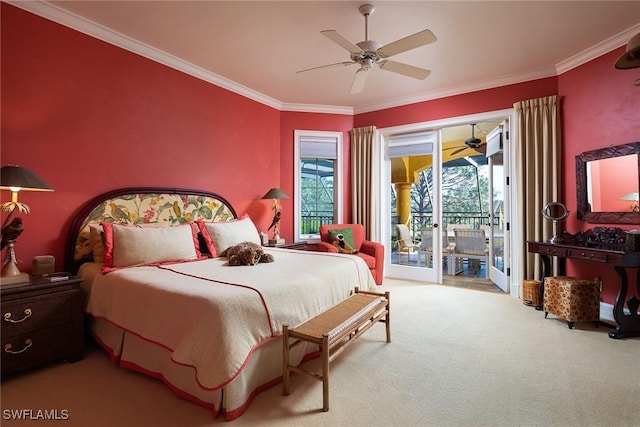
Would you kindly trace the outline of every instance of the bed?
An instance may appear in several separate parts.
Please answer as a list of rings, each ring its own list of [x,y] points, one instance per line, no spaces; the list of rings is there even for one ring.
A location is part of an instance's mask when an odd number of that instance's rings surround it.
[[[243,241],[260,241],[259,233],[249,216],[238,217],[233,207],[222,196],[206,191],[160,188],[126,188],[99,195],[84,206],[72,223],[67,243],[66,268],[82,277],[89,332],[119,366],[147,374],[164,382],[176,395],[210,409],[214,417],[222,414],[228,421],[237,418],[245,411],[254,395],[282,381],[282,324],[297,325],[348,297],[355,288],[375,290],[375,284],[367,265],[357,256],[276,248],[263,248],[275,258],[273,263],[260,263],[254,266],[229,266],[225,254],[228,247]],[[318,348],[312,345],[300,345],[290,357],[294,365],[317,354]]]

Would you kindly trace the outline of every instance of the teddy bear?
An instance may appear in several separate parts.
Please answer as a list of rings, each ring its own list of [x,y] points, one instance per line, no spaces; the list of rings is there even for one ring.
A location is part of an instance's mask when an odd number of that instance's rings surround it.
[[[359,251],[353,249],[349,243],[345,240],[344,235],[340,234],[338,234],[332,243],[337,248],[339,253],[348,254],[357,254],[358,252]]]
[[[274,261],[274,257],[270,254],[264,253],[262,246],[253,242],[245,241],[229,248],[226,252],[226,255],[230,266],[249,265],[255,265],[259,263],[269,263]]]

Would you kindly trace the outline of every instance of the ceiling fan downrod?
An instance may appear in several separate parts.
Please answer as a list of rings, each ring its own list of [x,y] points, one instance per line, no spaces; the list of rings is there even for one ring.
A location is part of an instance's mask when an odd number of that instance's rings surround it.
[[[368,34],[368,17],[372,14],[375,9],[374,5],[368,4],[364,4],[359,7],[359,9],[360,13],[364,16],[365,20],[365,41],[369,41]]]

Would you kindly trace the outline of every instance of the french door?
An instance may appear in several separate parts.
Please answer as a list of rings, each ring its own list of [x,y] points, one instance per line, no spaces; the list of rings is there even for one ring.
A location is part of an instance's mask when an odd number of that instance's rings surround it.
[[[510,192],[509,183],[510,153],[508,137],[513,111],[511,109],[382,129],[378,129],[378,168],[380,180],[379,195],[380,216],[376,221],[377,235],[388,249],[385,253],[385,277],[440,283],[449,272],[445,267],[447,261],[444,249],[451,244],[450,237],[443,226],[442,198],[443,188],[443,166],[456,167],[452,160],[452,153],[458,153],[457,157],[465,155],[465,162],[475,164],[459,149],[460,145],[457,141],[454,149],[448,147],[450,135],[444,135],[444,130],[481,122],[492,122],[500,125],[487,135],[487,148],[486,163],[490,180],[489,188],[490,212],[484,211],[482,220],[476,219],[477,225],[489,219],[488,245],[490,252],[490,261],[487,266],[490,280],[497,284],[504,292],[509,292],[510,244]],[[403,240],[398,228],[408,229],[409,237]]]
[[[389,277],[440,283],[442,279],[443,258],[439,224],[440,212],[440,165],[439,131],[420,131],[418,132],[400,132],[382,138],[385,151],[382,182],[388,189],[383,196],[384,200],[382,206],[388,211],[383,214],[387,226],[383,228],[383,235],[391,250],[386,251],[385,275]],[[429,211],[429,214],[415,215],[416,207],[429,207],[417,211]]]
[[[505,120],[487,135],[487,154],[489,169],[489,197],[491,209],[489,216],[490,220],[489,235],[489,279],[505,292],[509,291],[508,277],[510,255],[510,212],[509,193],[508,189],[509,183],[508,153],[509,149],[509,121]]]

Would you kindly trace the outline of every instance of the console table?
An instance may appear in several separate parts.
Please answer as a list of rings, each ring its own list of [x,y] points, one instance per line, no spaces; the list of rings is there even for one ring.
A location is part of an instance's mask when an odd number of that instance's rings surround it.
[[[556,243],[528,241],[528,252],[539,254],[542,262],[542,271],[540,291],[540,300],[542,304],[544,291],[544,278],[552,274],[552,256],[558,259],[558,275],[566,275],[566,259],[577,259],[612,266],[618,274],[619,280],[619,289],[613,311],[614,318],[617,324],[616,329],[608,334],[612,338],[640,337],[640,299],[632,293],[628,299],[629,281],[628,270],[636,269],[636,291],[640,296],[640,273],[637,269],[640,268],[640,251],[625,251],[624,237],[621,244],[620,237],[614,238],[610,236],[621,236],[625,233],[620,229],[602,228],[595,228],[575,235],[565,234],[565,238]],[[624,313],[625,305],[630,313]],[[541,311],[543,307],[535,307]],[[603,235],[608,238],[602,239]]]

